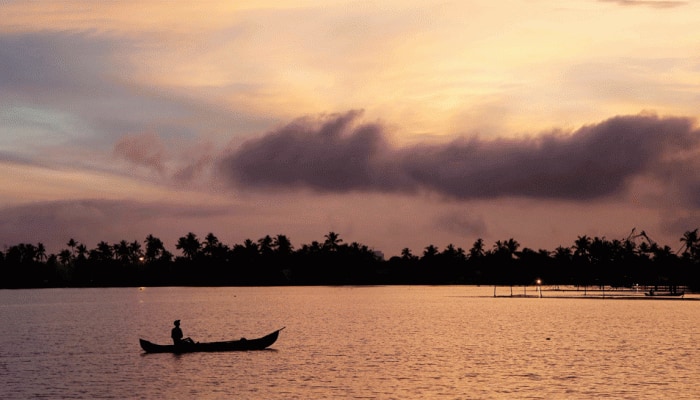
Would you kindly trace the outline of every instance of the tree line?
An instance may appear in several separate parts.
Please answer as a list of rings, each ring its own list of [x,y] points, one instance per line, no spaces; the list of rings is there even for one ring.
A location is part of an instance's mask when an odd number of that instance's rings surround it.
[[[531,285],[539,279],[543,284],[628,287],[636,285],[686,286],[693,290],[700,290],[700,239],[697,230],[684,232],[680,239],[681,248],[676,251],[653,242],[644,231],[638,234],[634,230],[627,238],[610,240],[603,237],[578,236],[570,247],[559,246],[554,251],[522,248],[515,239],[499,240],[490,247],[479,237],[468,250],[449,244],[442,249],[432,245],[425,247],[421,254],[415,255],[406,247],[399,255],[386,260],[371,248],[358,242],[346,243],[332,230],[323,239],[295,248],[286,235],[266,236],[256,241],[250,239],[232,246],[224,244],[212,232],[201,238],[191,232],[179,238],[175,246],[180,254],[171,253],[159,238],[149,235],[142,241],[100,242],[92,249],[73,239],[68,240],[65,248],[55,254],[48,254],[43,243],[13,245],[0,252],[0,288],[147,286],[241,286],[286,285],[455,284],[482,285]]]

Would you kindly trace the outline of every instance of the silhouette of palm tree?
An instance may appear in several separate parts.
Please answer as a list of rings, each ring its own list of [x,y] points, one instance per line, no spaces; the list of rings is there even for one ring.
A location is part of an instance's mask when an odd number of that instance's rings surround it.
[[[113,247],[104,241],[100,241],[97,245],[97,248],[94,254],[95,254],[98,260],[104,261],[113,259],[114,255]]]
[[[39,242],[36,247],[36,260],[40,262],[44,261],[47,258],[45,246],[43,243]]]
[[[130,251],[129,244],[126,240],[122,240],[118,243],[113,245],[114,253],[117,259],[124,263],[128,263],[130,260],[130,256],[131,252]]]
[[[258,243],[258,250],[260,254],[264,256],[269,255],[273,252],[273,244],[274,242],[271,236],[267,235],[264,237],[259,239],[257,243]]]
[[[130,262],[135,263],[136,263],[142,260],[143,255],[142,248],[140,242],[135,240],[128,245],[129,257]]]
[[[206,235],[206,236],[202,245],[202,253],[207,256],[212,257],[216,252],[217,247],[219,247],[220,243],[219,239],[211,232]]]
[[[438,248],[431,244],[424,249],[423,258],[428,258],[436,256],[439,252]]]
[[[572,256],[572,251],[570,247],[566,247],[560,246],[558,247],[557,247],[554,253],[554,257],[556,260],[563,261],[570,261]]]
[[[692,259],[696,258],[700,253],[700,240],[698,236],[698,227],[694,231],[686,231],[680,241],[683,242],[683,247],[680,249],[683,250],[683,255]]]
[[[337,251],[340,245],[343,241],[344,240],[340,239],[338,234],[332,231],[330,232],[324,236],[326,240],[324,241],[323,248],[330,251]]]
[[[83,244],[82,243],[77,245],[75,250],[77,255],[77,259],[80,260],[85,260],[87,255],[88,251],[87,247]]]
[[[153,261],[159,258],[165,251],[164,244],[159,238],[155,237],[151,234],[149,234],[144,241],[146,245],[146,249],[145,254],[146,261]]]
[[[76,242],[72,237],[67,243],[67,247],[68,245],[71,249],[71,253],[72,255],[75,254],[75,247],[77,246],[78,242]]]
[[[280,234],[274,238],[273,245],[274,248],[278,254],[285,255],[291,254],[293,250],[293,246],[287,236]]]
[[[195,258],[198,254],[201,247],[201,243],[195,234],[190,231],[186,236],[179,238],[175,248],[182,250],[184,256],[191,260]]]
[[[410,249],[408,248],[403,248],[401,252],[401,258],[405,260],[412,260],[417,259],[417,257],[413,255]]]
[[[485,256],[485,245],[483,239],[479,238],[473,243],[471,250],[470,248],[469,253],[469,258],[479,258]]]
[[[496,241],[494,247],[495,253],[500,255],[505,258],[512,259],[515,255],[520,245],[517,241],[512,238],[505,241]]]
[[[65,266],[69,265],[72,259],[72,255],[70,250],[66,249],[65,249],[60,252],[58,257],[59,257],[60,262]]]
[[[574,256],[581,258],[585,260],[589,260],[592,240],[588,236],[584,235],[582,236],[578,236],[574,243],[573,250],[574,248]]]

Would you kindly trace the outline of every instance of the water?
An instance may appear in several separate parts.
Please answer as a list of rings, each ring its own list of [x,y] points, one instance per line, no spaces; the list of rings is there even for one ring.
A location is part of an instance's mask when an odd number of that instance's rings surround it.
[[[2,290],[0,298],[0,399],[55,398],[296,399],[345,398],[407,399],[601,399],[695,399],[700,397],[700,301],[649,301],[599,299],[493,298],[493,287],[393,287],[186,288]],[[201,342],[261,336],[286,325],[271,350],[252,352],[173,354],[143,354],[137,342],[140,337],[159,343],[169,343],[169,333],[174,319],[181,319],[184,333]]]

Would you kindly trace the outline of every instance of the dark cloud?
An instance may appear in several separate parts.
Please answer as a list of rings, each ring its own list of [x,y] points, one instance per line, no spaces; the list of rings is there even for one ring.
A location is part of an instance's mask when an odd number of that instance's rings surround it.
[[[666,156],[686,146],[697,145],[700,136],[697,131],[693,131],[689,120],[676,118],[662,119],[652,116],[629,116],[612,118],[599,124],[584,127],[571,134],[548,134],[532,139],[503,139],[492,141],[473,139],[456,141],[446,145],[419,146],[402,151],[400,162],[403,170],[422,185],[442,193],[459,198],[490,198],[512,196],[569,199],[591,199],[618,193],[630,179],[653,170]]]
[[[356,124],[361,111],[352,111],[345,114],[337,114],[314,119],[308,118],[300,119],[278,130],[256,140],[247,141],[235,154],[225,158],[222,164],[225,172],[234,180],[246,186],[259,187],[308,187],[324,191],[345,192],[355,190],[371,190],[379,188],[390,188],[396,185],[396,180],[387,175],[386,168],[392,166],[384,160],[384,156],[391,151],[385,140],[381,126],[374,124]]]
[[[354,111],[346,114],[302,119],[262,137],[247,142],[222,160],[221,167],[231,183],[254,188],[309,188],[323,192],[369,191],[384,192],[411,192],[427,190],[456,199],[488,199],[504,197],[519,197],[582,200],[600,198],[622,193],[632,179],[664,173],[680,186],[693,184],[695,173],[678,167],[678,162],[697,164],[697,154],[687,150],[700,148],[700,132],[693,127],[693,120],[686,118],[663,118],[653,115],[620,116],[567,133],[561,132],[544,134],[536,137],[487,140],[472,137],[441,144],[422,144],[404,148],[396,148],[389,145],[381,124],[359,124],[359,113]],[[683,161],[673,155],[685,150],[688,155]]]

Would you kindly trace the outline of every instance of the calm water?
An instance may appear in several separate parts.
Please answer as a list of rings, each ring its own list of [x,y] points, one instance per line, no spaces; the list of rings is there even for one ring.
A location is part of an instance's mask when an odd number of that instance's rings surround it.
[[[311,399],[334,398],[425,399],[601,399],[700,399],[700,301],[687,301],[494,298],[490,287],[400,287],[193,288],[2,290],[0,298],[0,399],[54,398]],[[167,344],[173,319],[181,319],[185,334],[199,341],[258,337],[286,325],[272,350],[253,352],[173,354],[143,354],[138,344],[139,337]]]

